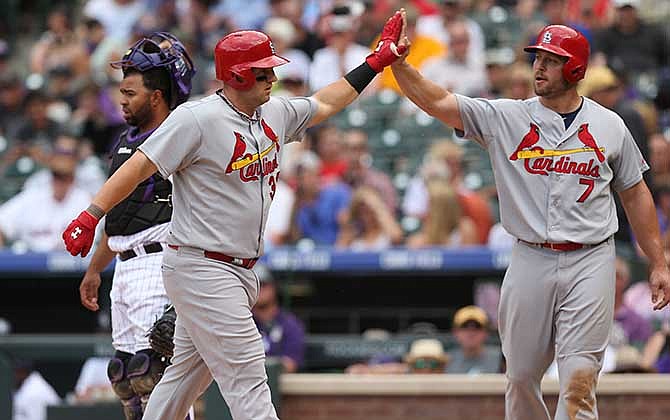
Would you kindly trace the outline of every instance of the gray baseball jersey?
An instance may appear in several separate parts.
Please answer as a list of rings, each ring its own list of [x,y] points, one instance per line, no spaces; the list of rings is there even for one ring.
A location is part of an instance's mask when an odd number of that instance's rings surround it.
[[[518,238],[531,242],[560,242],[599,243],[618,230],[618,222],[611,188],[617,191],[625,190],[642,180],[642,173],[649,168],[628,129],[618,115],[587,98],[575,119],[566,131],[561,115],[541,105],[537,97],[522,101],[505,99],[493,100],[475,99],[456,95],[464,127],[464,137],[471,138],[489,150],[498,190],[502,224],[509,233]]]
[[[245,117],[216,93],[199,100],[186,103],[177,108],[140,148],[157,167],[163,177],[173,174],[173,203],[174,209],[168,243],[224,253],[233,257],[250,258],[261,256],[263,250],[262,236],[279,174],[279,162],[284,144],[301,138],[317,108],[316,102],[309,98],[274,98],[260,107],[252,118]]]
[[[648,167],[623,121],[614,113],[586,98],[572,123],[566,128],[561,115],[543,106],[537,97],[522,101],[473,99],[457,95],[465,135],[488,149],[495,175],[503,226],[511,235],[528,242],[574,243],[595,245],[590,247],[579,245],[573,251],[558,251],[519,242],[514,245],[509,265],[502,284],[499,308],[499,332],[507,367],[506,418],[517,420],[549,420],[550,416],[542,398],[540,384],[542,376],[554,358],[558,360],[560,389],[555,420],[582,418],[598,419],[595,387],[613,320],[615,247],[611,235],[619,228],[612,190],[622,191],[642,181],[642,174]]]

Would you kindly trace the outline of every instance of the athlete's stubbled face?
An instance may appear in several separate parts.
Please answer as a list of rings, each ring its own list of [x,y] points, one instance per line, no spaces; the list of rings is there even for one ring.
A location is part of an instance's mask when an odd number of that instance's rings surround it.
[[[256,78],[256,83],[251,87],[250,93],[257,98],[260,104],[266,103],[270,98],[270,94],[272,89],[273,83],[278,80],[274,71],[273,68],[267,68],[263,69],[259,68],[251,68]]]
[[[144,86],[142,75],[138,73],[132,73],[125,77],[120,84],[120,91],[122,95],[120,103],[122,107],[122,113],[126,123],[132,126],[139,126],[151,118],[152,109],[150,103],[151,91]]]
[[[538,50],[533,64],[534,82],[534,91],[537,96],[542,97],[550,98],[562,95],[570,86],[563,76],[562,71],[566,58],[549,52]]]

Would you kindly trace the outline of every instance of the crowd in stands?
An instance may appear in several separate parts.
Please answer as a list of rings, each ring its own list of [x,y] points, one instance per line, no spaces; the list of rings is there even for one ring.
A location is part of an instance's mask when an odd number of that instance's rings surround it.
[[[109,150],[124,127],[117,93],[121,72],[108,66],[134,41],[156,30],[172,31],[185,42],[198,67],[192,99],[211,93],[222,86],[215,78],[212,59],[214,43],[234,29],[260,29],[272,36],[277,52],[292,61],[277,69],[276,95],[304,95],[332,82],[359,64],[369,52],[385,19],[398,7],[406,7],[412,47],[408,60],[432,80],[456,92],[473,96],[524,99],[533,96],[531,63],[522,50],[545,23],[567,23],[583,31],[592,43],[591,65],[580,92],[623,116],[651,167],[647,177],[659,204],[659,218],[667,240],[668,210],[663,197],[670,185],[670,28],[661,24],[670,14],[658,0],[377,0],[256,0],[252,1],[178,0],[90,0],[52,5],[35,10],[18,8],[11,14],[20,18],[0,25],[0,180],[1,245],[20,251],[49,251],[63,248],[59,240],[29,240],[25,237],[58,235],[73,213],[106,177]],[[278,190],[266,233],[267,249],[280,245],[327,246],[360,251],[380,250],[390,247],[458,247],[483,244],[502,249],[513,243],[498,222],[497,197],[488,158],[479,146],[464,141],[403,98],[388,68],[354,105],[330,121],[309,131],[304,142],[286,148]],[[66,138],[74,142],[75,176],[54,167],[64,154],[58,142]],[[622,210],[617,240],[636,246]],[[14,219],[25,210],[54,216],[24,218],[28,226],[19,228]],[[20,13],[43,17],[28,22]],[[54,191],[29,192],[37,185]],[[47,204],[38,208],[32,205],[36,200]]]
[[[401,6],[406,8],[412,46],[408,61],[437,83],[457,93],[489,98],[525,99],[534,96],[531,61],[522,48],[533,41],[540,28],[549,23],[568,24],[582,31],[591,42],[591,61],[579,91],[623,117],[651,168],[645,176],[653,193],[664,243],[670,258],[670,24],[670,4],[664,0],[85,0],[78,2],[16,2],[0,21],[0,245],[18,252],[63,250],[60,234],[80,208],[85,208],[107,175],[110,150],[125,126],[119,103],[121,71],[112,69],[108,62],[118,60],[133,42],[154,31],[171,31],[185,43],[197,66],[192,100],[221,88],[214,75],[213,48],[223,35],[237,29],[260,29],[272,36],[277,53],[292,61],[278,68],[274,95],[303,96],[333,81],[360,64],[376,43],[375,39],[386,19]],[[354,251],[377,251],[392,247],[459,247],[487,245],[501,250],[515,243],[499,223],[497,195],[488,158],[478,145],[465,141],[404,99],[388,68],[370,85],[353,105],[326,123],[309,130],[303,142],[285,146],[281,173],[265,234],[266,250],[285,245],[302,247],[327,246]],[[611,370],[630,371],[637,368],[670,373],[670,324],[651,310],[648,288],[631,275],[625,261],[617,262],[616,315]],[[469,309],[461,321],[453,323],[458,349],[452,354],[432,339],[412,344],[406,358],[389,368],[394,371],[480,372],[505,369],[498,356],[483,346],[489,333],[495,333],[495,298]],[[620,204],[617,244],[643,260]],[[270,350],[277,331],[271,321],[262,322],[262,307],[254,309]],[[278,314],[276,291],[268,281],[267,311]],[[300,370],[301,352],[284,362],[287,371]],[[369,372],[372,365],[362,363],[349,370]],[[474,356],[482,359],[481,365],[471,361]]]

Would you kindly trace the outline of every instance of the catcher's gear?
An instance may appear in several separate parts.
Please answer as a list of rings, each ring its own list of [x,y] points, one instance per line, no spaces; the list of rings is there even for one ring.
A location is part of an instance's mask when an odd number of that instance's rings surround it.
[[[71,253],[71,255],[75,256],[79,254],[84,258],[88,253],[92,246],[95,234],[95,230],[99,220],[89,212],[85,210],[78,215],[68,226],[62,235],[67,251]]]
[[[120,60],[109,63],[112,67],[124,70],[128,68],[134,68],[140,72],[144,72],[154,68],[165,68],[171,80],[170,109],[174,109],[178,105],[188,100],[191,90],[191,80],[196,72],[194,65],[183,44],[174,36],[166,32],[155,32],[133,44]]]
[[[154,388],[161,378],[168,364],[166,359],[152,349],[148,349],[137,352],[131,359],[128,364],[128,371],[127,375],[130,381],[133,391],[140,397],[142,409],[144,411],[150,395]]]
[[[541,30],[537,38],[535,45],[531,45],[524,48],[524,51],[533,53],[539,50],[553,53],[568,59],[565,63],[562,70],[563,76],[568,83],[575,83],[584,78],[588,63],[590,52],[590,47],[588,41],[581,33],[574,29],[563,25],[550,25]]]
[[[151,348],[156,352],[168,360],[173,356],[174,346],[173,337],[174,339],[175,324],[177,315],[173,305],[168,305],[163,314],[153,325],[149,331],[148,335]]]
[[[249,30],[234,31],[222,38],[216,45],[214,51],[216,78],[238,90],[248,90],[255,84],[256,80],[251,68],[271,68],[285,64],[290,61],[286,58],[276,55],[274,47],[270,38],[262,32]]]
[[[388,19],[382,31],[377,48],[371,54],[367,56],[366,61],[373,70],[378,73],[391,64],[406,51],[406,46],[398,46],[399,39],[402,27],[402,16],[398,11],[392,17]]]
[[[128,365],[132,355],[124,352],[116,351],[114,357],[109,361],[107,372],[114,392],[120,398],[123,408],[124,415],[127,420],[141,420],[142,416],[142,410],[140,397],[134,391],[131,385],[130,380],[127,375]]]

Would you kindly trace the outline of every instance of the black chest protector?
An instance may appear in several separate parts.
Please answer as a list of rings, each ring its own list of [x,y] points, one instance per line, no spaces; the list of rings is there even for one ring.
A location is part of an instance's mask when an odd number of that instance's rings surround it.
[[[125,199],[108,212],[106,216],[105,231],[108,236],[121,235],[130,235],[141,231],[153,226],[168,222],[171,218],[172,210],[171,196],[172,192],[172,186],[171,182],[162,178],[159,174],[155,173],[143,182]],[[114,148],[110,171],[110,176],[126,161],[149,136],[151,132],[144,133],[137,135],[134,129],[130,129],[121,134],[118,145]]]

